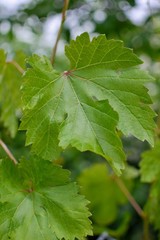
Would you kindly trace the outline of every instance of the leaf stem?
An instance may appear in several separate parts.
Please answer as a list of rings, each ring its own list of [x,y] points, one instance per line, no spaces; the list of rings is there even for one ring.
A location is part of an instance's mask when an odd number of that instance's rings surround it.
[[[116,176],[114,178],[117,184],[128,200],[132,206],[141,218],[144,220],[146,219],[146,215],[142,208],[139,205],[128,190],[127,188],[121,179]]]
[[[56,40],[55,45],[54,45],[51,57],[51,61],[52,65],[54,64],[56,52],[57,51],[58,43],[59,42],[62,31],[63,25],[65,21],[66,17],[66,12],[68,8],[69,2],[69,0],[64,0],[64,5],[62,11],[62,16],[60,25]]]
[[[146,240],[151,240],[151,236],[149,230],[149,221],[147,215],[143,222],[143,230],[144,228],[143,235],[143,239]]]
[[[14,65],[18,71],[22,74],[24,73],[24,69],[15,61],[13,60],[11,61],[7,61],[6,63]]]
[[[2,140],[1,138],[0,140],[0,144],[3,149],[9,157],[14,163],[14,164],[18,164],[18,162],[10,151],[7,146]]]
[[[160,134],[160,112],[159,110],[157,114],[157,118],[156,122],[157,128],[155,130],[155,141],[158,140],[159,140]]]

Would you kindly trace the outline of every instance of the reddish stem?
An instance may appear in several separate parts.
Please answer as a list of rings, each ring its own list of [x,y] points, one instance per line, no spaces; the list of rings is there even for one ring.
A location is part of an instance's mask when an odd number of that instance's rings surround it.
[[[59,42],[62,31],[63,25],[65,21],[66,17],[66,12],[68,8],[69,2],[69,0],[64,0],[64,6],[62,11],[62,15],[61,22],[57,36],[55,44],[53,48],[51,59],[52,66],[54,64],[56,52],[57,51],[58,43]]]
[[[5,143],[0,139],[0,144],[3,149],[9,157],[14,163],[14,164],[18,164],[18,162],[10,151]]]

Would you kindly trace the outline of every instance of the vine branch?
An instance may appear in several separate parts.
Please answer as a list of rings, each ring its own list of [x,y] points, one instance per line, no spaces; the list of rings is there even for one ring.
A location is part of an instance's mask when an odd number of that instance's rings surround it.
[[[58,43],[59,42],[62,31],[63,25],[65,21],[66,17],[66,12],[68,8],[69,2],[69,0],[64,0],[64,5],[62,11],[62,16],[60,25],[56,40],[55,44],[52,51],[51,60],[52,65],[54,64],[56,52],[57,51]]]
[[[18,164],[18,162],[10,151],[7,146],[2,140],[1,138],[0,141],[0,145],[9,157],[14,163],[14,164]]]
[[[156,122],[156,126],[157,126],[155,130],[155,141],[159,140],[160,134],[160,111],[158,111],[157,116]]]
[[[16,61],[12,60],[13,61],[8,61],[5,63],[11,64],[16,67],[16,68],[22,75],[24,72],[24,70]]]
[[[146,215],[142,208],[139,205],[128,190],[122,180],[116,176],[114,176],[114,178],[117,184],[128,200],[132,206],[141,218],[145,220],[146,219]]]

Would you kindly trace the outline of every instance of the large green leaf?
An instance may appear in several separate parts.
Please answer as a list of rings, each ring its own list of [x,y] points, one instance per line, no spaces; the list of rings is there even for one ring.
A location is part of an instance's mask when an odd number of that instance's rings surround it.
[[[25,76],[24,103],[26,104],[26,108],[25,115],[22,120],[21,129],[28,129],[27,134],[27,144],[33,143],[33,150],[42,156],[46,159],[57,158],[61,149],[59,146],[66,148],[70,144],[82,151],[90,150],[99,154],[107,158],[115,170],[119,173],[119,169],[123,168],[123,163],[124,155],[121,149],[122,145],[115,130],[118,120],[118,116],[111,108],[107,101],[99,101],[94,100],[88,96],[86,87],[74,78],[68,79],[68,77],[63,74],[56,73],[53,69],[48,59],[44,58],[40,58],[37,56],[33,56],[28,63],[35,68],[33,68],[28,70]]]
[[[14,137],[17,131],[18,125],[18,117],[21,106],[21,100],[20,87],[22,82],[21,79],[21,75],[16,69],[10,62],[6,62],[6,55],[4,51],[5,50],[0,49],[0,95],[1,115],[1,119],[4,123],[4,126],[8,128],[12,137]],[[19,52],[18,60],[22,61],[24,57]]]
[[[90,42],[88,34],[84,33],[79,37],[77,37],[76,41],[72,40],[70,45],[66,47],[66,54],[71,63],[71,67],[73,70],[71,76],[77,78],[77,81],[81,81],[85,82],[87,90],[89,91],[91,96],[95,96],[98,100],[107,99],[113,108],[119,115],[119,119],[118,128],[125,134],[132,134],[141,140],[146,140],[153,145],[153,129],[155,126],[153,121],[154,113],[147,105],[151,103],[151,100],[147,92],[147,90],[143,85],[144,81],[152,79],[147,73],[136,68],[128,68],[143,63],[133,54],[132,49],[124,48],[122,41],[110,40],[107,41],[105,35],[101,35],[97,38],[95,38]]]
[[[69,240],[76,239],[82,239],[87,235],[92,234],[90,222],[88,218],[90,214],[85,205],[89,202],[82,196],[77,194],[78,189],[75,183],[71,183],[69,179],[69,171],[63,170],[60,166],[54,165],[50,162],[34,158],[29,160],[22,160],[18,166],[13,165],[10,160],[3,160],[0,167],[0,186],[1,184],[0,193],[0,239],[10,240],[30,240],[34,239],[43,240],[54,240],[63,238]]]
[[[25,108],[24,115],[22,119],[21,130],[27,130],[27,144],[33,144],[32,150],[37,154],[41,154],[45,159],[52,159],[57,157],[60,151],[70,145],[75,147],[81,151],[89,150],[101,155],[107,159],[118,174],[119,174],[124,167],[124,154],[122,151],[122,145],[116,131],[116,127],[120,129],[124,134],[132,134],[142,140],[146,139],[153,145],[153,132],[154,124],[153,119],[154,113],[148,106],[151,102],[150,98],[143,84],[144,81],[150,79],[148,75],[139,69],[127,68],[141,63],[141,61],[134,55],[130,49],[124,48],[121,41],[107,40],[104,35],[101,35],[90,42],[88,34],[84,33],[69,45],[66,48],[66,54],[71,62],[71,69],[62,73],[56,72],[51,65],[50,61],[45,57],[34,56],[28,60],[30,67],[24,76],[23,99]]]

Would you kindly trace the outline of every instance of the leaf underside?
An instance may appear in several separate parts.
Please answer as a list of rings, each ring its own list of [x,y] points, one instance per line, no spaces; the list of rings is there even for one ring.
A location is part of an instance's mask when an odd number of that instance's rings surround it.
[[[16,167],[9,159],[1,161],[0,170],[0,186],[1,184],[0,193],[0,239],[5,240],[30,240],[34,239],[43,240],[51,240],[64,239],[68,240],[81,239],[88,235],[92,235],[90,220],[88,218],[90,214],[86,206],[89,202],[82,197],[84,196],[77,194],[78,188],[75,183],[71,183],[69,179],[69,171],[63,169],[59,166],[55,165],[48,161],[44,161],[33,157],[29,160],[22,160]]]
[[[117,128],[126,135],[132,134],[141,140],[146,140],[153,146],[154,113],[150,108],[151,101],[143,82],[150,80],[150,76],[134,66],[142,63],[131,50],[124,47],[122,41],[107,40],[105,36],[101,35],[91,41],[86,32],[70,42],[70,46],[66,46],[66,55],[70,61],[71,65],[71,69],[62,73],[55,71],[50,62],[46,57],[33,56],[27,61],[31,67],[28,69],[24,77],[23,94],[23,100],[25,108],[20,129],[27,130],[27,145],[32,144],[32,150],[37,154],[48,160],[57,158],[62,150],[71,145],[81,151],[89,150],[98,154],[107,159],[118,175],[124,167],[125,154],[123,153],[121,140],[117,134]]]

